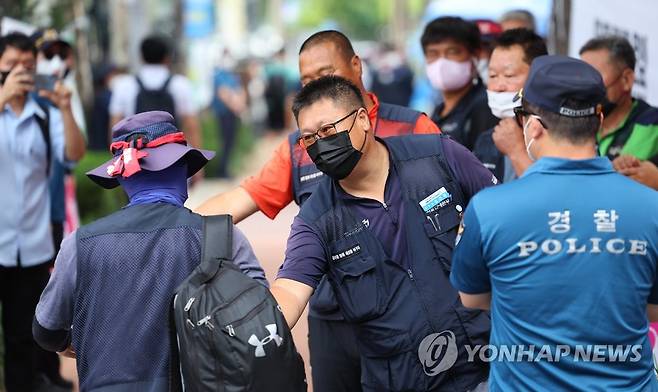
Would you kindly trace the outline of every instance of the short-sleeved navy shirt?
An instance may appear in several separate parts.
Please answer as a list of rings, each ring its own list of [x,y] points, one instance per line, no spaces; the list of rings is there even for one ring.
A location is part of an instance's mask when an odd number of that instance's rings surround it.
[[[361,220],[380,242],[389,257],[404,266],[408,264],[406,258],[406,238],[403,226],[404,218],[400,181],[395,170],[390,170],[385,187],[384,204],[372,199],[354,197],[341,190],[339,196],[356,218]],[[319,283],[327,268],[327,262],[321,238],[312,226],[297,215],[293,222],[289,238],[284,262],[278,274],[278,278],[285,278],[294,280],[315,288]],[[438,139],[443,143],[444,155],[467,201],[482,188],[498,183],[496,179],[471,152],[453,140],[445,138]]]

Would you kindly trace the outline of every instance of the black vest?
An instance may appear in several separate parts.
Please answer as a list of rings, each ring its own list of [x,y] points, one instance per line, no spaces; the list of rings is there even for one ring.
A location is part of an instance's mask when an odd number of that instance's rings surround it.
[[[72,344],[77,353],[77,364],[81,390],[88,391],[113,386],[110,390],[168,391],[169,348],[168,325],[169,306],[174,290],[200,262],[201,238],[201,217],[184,208],[162,203],[128,207],[77,230],[77,277],[72,334]]]
[[[462,306],[457,292],[448,279],[450,261],[459,222],[458,206],[464,209],[467,201],[443,159],[441,135],[421,135],[412,137],[390,138],[384,141],[390,152],[392,168],[401,181],[409,266],[388,258],[379,240],[342,204],[335,181],[324,181],[302,207],[300,217],[307,223],[313,225],[323,240],[328,262],[328,278],[345,319],[355,327],[362,359],[362,384],[367,391],[466,391],[487,378],[487,365],[478,362],[468,363],[465,345],[487,344],[490,325],[486,312],[467,309]],[[444,187],[453,197],[426,213],[418,203]],[[441,352],[447,353],[441,359],[435,356]],[[450,342],[441,347],[440,341]]]

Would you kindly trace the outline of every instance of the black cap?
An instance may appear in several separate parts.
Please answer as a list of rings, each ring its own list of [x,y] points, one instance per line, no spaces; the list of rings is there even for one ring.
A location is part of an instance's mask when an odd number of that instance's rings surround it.
[[[61,45],[66,46],[70,48],[71,46],[67,41],[63,40],[58,32],[55,29],[50,28],[46,29],[38,30],[29,37],[35,44],[37,50],[42,51],[46,50],[53,45]]]
[[[578,59],[565,56],[553,55],[544,55],[534,59],[530,68],[529,75],[523,88],[517,95],[515,101],[522,98],[527,102],[548,111],[569,117],[583,117],[600,114],[601,106],[606,97],[606,90],[600,73],[590,65]],[[567,99],[579,101],[586,105],[591,105],[584,108],[570,108],[564,105]]]

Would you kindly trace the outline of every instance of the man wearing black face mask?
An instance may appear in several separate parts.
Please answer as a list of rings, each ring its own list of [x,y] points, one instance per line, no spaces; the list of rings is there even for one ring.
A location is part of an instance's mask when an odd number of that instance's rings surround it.
[[[362,368],[362,388],[366,391],[396,391],[475,390],[487,378],[487,366],[477,361],[469,362],[464,345],[487,341],[489,328],[486,313],[464,309],[447,278],[452,248],[456,237],[460,214],[472,196],[481,189],[496,182],[495,178],[467,149],[450,139],[437,135],[417,135],[380,139],[375,137],[360,90],[347,80],[334,76],[327,76],[307,84],[295,99],[293,110],[301,132],[299,142],[319,169],[332,180],[322,182],[302,207],[292,226],[284,263],[271,289],[291,326],[296,323],[314,290],[325,274],[334,290],[341,313],[355,330]],[[434,356],[444,343],[448,354],[440,362]]]
[[[631,155],[640,160],[648,160],[658,154],[658,109],[650,106],[641,99],[634,99],[631,95],[633,85],[635,81],[635,70],[636,59],[634,50],[626,38],[610,36],[591,39],[580,50],[581,59],[591,65],[601,73],[607,92],[607,103],[603,105],[604,121],[597,137],[599,149],[599,154],[614,160],[621,155]]]

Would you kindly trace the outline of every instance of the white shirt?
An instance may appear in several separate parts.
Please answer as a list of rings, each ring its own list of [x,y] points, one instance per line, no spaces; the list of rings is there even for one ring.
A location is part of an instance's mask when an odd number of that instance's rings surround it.
[[[134,75],[123,76],[114,84],[109,109],[110,115],[125,117],[135,114],[136,102],[136,98],[139,92],[139,87]],[[195,115],[197,111],[193,101],[192,90],[189,80],[184,76],[175,74],[170,81],[167,89],[174,99],[174,103],[177,116]],[[142,66],[137,75],[146,89],[152,90],[161,88],[171,73],[165,65],[157,65],[147,64]]]
[[[46,144],[35,116],[44,119],[46,115],[33,98],[29,97],[21,114],[17,116],[7,103],[0,111],[0,130],[2,134],[0,142],[0,179],[3,189],[0,195],[0,267],[16,267],[19,253],[22,267],[27,267],[37,265],[51,260],[54,253],[51,231],[50,212],[50,201],[46,168]],[[64,158],[65,140],[63,122],[59,110],[49,107],[51,150],[53,160],[68,164]]]

